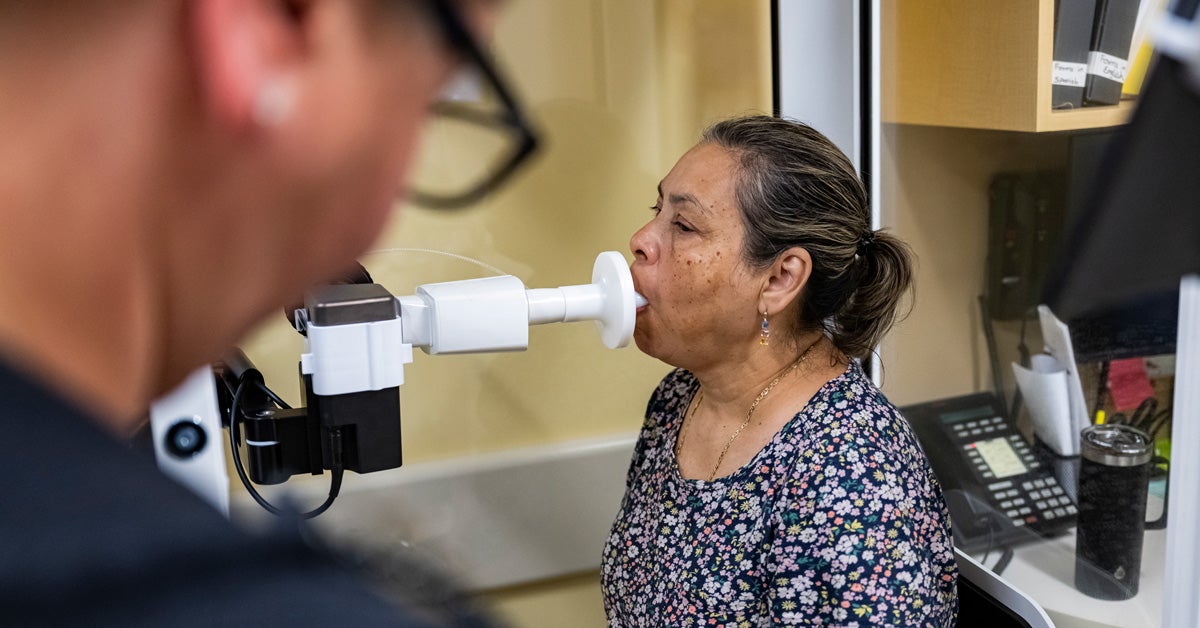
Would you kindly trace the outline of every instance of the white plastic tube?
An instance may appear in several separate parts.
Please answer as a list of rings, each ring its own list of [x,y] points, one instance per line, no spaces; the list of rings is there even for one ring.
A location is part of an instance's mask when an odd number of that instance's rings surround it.
[[[592,283],[548,289],[526,289],[519,279],[509,275],[419,286],[415,295],[398,298],[402,321],[404,342],[424,349],[431,354],[524,350],[528,344],[528,327],[532,325],[590,320],[596,321],[604,344],[611,349],[626,346],[632,337],[637,307],[646,302],[634,290],[629,268],[622,254],[611,251],[598,255],[593,268]]]

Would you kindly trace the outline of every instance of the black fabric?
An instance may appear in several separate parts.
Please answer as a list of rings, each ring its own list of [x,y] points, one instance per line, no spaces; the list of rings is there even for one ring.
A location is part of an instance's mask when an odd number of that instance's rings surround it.
[[[1058,265],[1047,285],[1045,301],[1064,321],[1086,312],[1110,308],[1142,296],[1165,293],[1177,288],[1181,274],[1200,272],[1200,97],[1183,76],[1187,70],[1170,58],[1162,57],[1148,80],[1131,123],[1120,131],[1108,149],[1085,208],[1073,226]]]
[[[151,455],[136,451],[108,435],[84,414],[5,365],[0,364],[0,421],[5,464],[0,483],[0,626],[330,626],[484,625],[485,621],[464,611],[452,620],[425,608],[401,608],[375,594],[365,580],[311,542],[311,535],[295,521],[257,537],[239,529],[194,495],[159,472]]]

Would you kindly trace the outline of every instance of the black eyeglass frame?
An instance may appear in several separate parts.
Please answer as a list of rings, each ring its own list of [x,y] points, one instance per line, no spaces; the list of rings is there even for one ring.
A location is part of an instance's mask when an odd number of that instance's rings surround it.
[[[427,194],[412,189],[409,200],[418,205],[434,209],[457,209],[472,205],[505,183],[512,175],[538,149],[538,139],[523,110],[501,77],[498,70],[475,40],[454,8],[444,0],[429,0],[428,5],[442,28],[450,46],[464,54],[469,62],[474,65],[503,106],[497,114],[484,112],[450,102],[438,103],[433,110],[434,115],[454,118],[478,125],[496,128],[515,135],[515,148],[492,172],[468,189],[452,195]]]

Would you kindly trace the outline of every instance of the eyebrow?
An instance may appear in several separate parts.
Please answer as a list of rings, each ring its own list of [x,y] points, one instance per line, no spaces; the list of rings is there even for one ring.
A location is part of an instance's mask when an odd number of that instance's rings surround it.
[[[671,193],[666,199],[672,204],[689,203],[695,206],[701,212],[706,214],[710,212],[695,196],[689,193]],[[658,194],[660,198],[663,197],[662,182],[660,181],[658,185]]]

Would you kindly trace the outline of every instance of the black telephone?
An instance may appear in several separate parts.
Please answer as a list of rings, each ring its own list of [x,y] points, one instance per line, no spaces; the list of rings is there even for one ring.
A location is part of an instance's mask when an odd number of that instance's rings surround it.
[[[966,552],[1015,544],[1066,531],[1076,523],[1076,507],[1051,470],[1039,462],[1011,420],[1003,415],[995,397],[989,393],[979,393],[902,407],[901,412],[913,427],[943,488],[950,511],[955,547]]]

